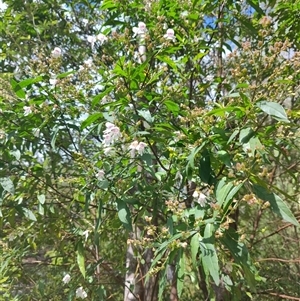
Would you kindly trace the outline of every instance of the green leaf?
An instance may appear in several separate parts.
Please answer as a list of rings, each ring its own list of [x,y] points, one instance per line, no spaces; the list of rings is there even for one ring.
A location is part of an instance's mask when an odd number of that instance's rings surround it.
[[[29,220],[36,221],[37,221],[37,220],[34,214],[30,209],[26,208],[25,209],[23,206],[22,211],[25,217],[29,219]]]
[[[39,195],[37,197],[40,204],[44,204],[45,202],[45,195],[43,194]]]
[[[14,185],[12,181],[9,177],[5,177],[7,178],[0,178],[0,183],[4,190],[12,194],[14,194]]]
[[[214,183],[215,179],[215,175],[211,167],[210,154],[207,149],[204,149],[201,153],[200,162],[199,175],[202,181],[210,185]]]
[[[197,265],[197,256],[200,246],[200,239],[201,237],[199,233],[197,232],[192,236],[190,244],[191,248],[191,253],[192,263],[195,268]]]
[[[77,252],[76,250],[77,256],[77,263],[80,271],[84,278],[85,278],[86,273],[85,269],[84,254],[84,247],[82,241],[79,241],[77,245]]]
[[[283,107],[279,104],[274,102],[262,101],[255,104],[261,109],[261,110],[269,115],[270,115],[275,119],[279,121],[288,122],[289,122],[285,111]]]
[[[132,230],[131,214],[129,209],[126,203],[121,200],[118,200],[117,202],[118,216],[123,225],[127,230],[132,231],[133,229]]]
[[[216,197],[218,205],[221,206],[223,205],[223,203],[225,200],[230,191],[233,186],[232,182],[226,183],[226,179],[224,176],[218,183],[216,187]]]
[[[99,113],[95,113],[89,116],[83,121],[81,125],[81,129],[83,129],[87,127],[103,116],[103,114],[98,112]]]
[[[59,127],[58,126],[54,126],[52,134],[51,143],[50,142],[52,149],[53,147],[54,152],[56,149],[56,144],[55,146],[57,137],[59,131]]]
[[[246,129],[242,129],[240,132],[239,138],[239,142],[244,144],[248,142],[255,134],[255,132],[250,128],[244,128]]]
[[[204,237],[202,240],[200,244],[201,252],[201,257],[204,271],[207,276],[211,276],[217,286],[218,286],[220,282],[219,275],[219,267],[217,254],[214,245],[214,228],[213,224],[209,223],[205,226]]]
[[[168,110],[168,111],[172,112],[175,116],[178,116],[179,111],[180,113],[180,108],[178,104],[170,100],[168,100],[164,101],[164,103],[165,105]]]
[[[185,253],[181,251],[180,253],[180,257],[178,266],[177,277],[177,290],[178,296],[180,299],[183,289],[184,285],[185,267],[186,266],[185,261]]]
[[[151,114],[149,110],[138,110],[139,115],[142,117],[150,124],[153,122],[153,116],[152,118]]]
[[[263,187],[256,184],[254,184],[253,189],[254,187],[254,192],[257,196],[259,198],[270,203],[271,208],[273,212],[279,216],[284,220],[291,223],[296,226],[300,226],[297,220],[291,211],[288,207],[280,197],[274,193],[270,192],[266,189]]]
[[[256,283],[255,276],[256,270],[254,265],[252,264],[250,256],[246,247],[243,243],[239,242],[238,241],[238,235],[231,229],[229,229],[220,239],[221,243],[230,251],[234,259],[236,264],[240,266],[245,274],[245,277],[249,286],[254,290],[255,290]]]
[[[26,95],[22,88],[16,80],[12,79],[10,80],[12,81],[10,81],[14,91],[19,98],[24,99],[25,99]]]

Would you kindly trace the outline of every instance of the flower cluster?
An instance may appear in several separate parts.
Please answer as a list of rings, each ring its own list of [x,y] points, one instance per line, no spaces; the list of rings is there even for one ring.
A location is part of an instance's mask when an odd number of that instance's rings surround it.
[[[93,48],[95,43],[98,41],[100,44],[101,45],[109,39],[103,34],[101,33],[95,36],[89,36],[87,37],[87,41],[90,43],[92,48]]]
[[[129,147],[130,153],[132,158],[134,157],[136,152],[138,152],[139,155],[143,155],[145,148],[147,145],[147,144],[143,142],[139,142],[136,140],[132,142]]]
[[[103,133],[104,133],[103,138],[103,142],[104,146],[109,146],[113,144],[115,142],[121,137],[121,133],[119,127],[116,126],[112,123],[108,122],[107,121],[105,125],[106,127],[106,128]]]

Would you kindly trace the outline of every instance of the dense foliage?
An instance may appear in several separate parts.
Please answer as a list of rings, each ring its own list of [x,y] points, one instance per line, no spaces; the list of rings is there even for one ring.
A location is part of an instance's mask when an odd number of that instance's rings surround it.
[[[299,300],[299,226],[299,75],[300,57],[295,19],[297,3],[289,4],[285,1],[138,1],[107,0],[103,1],[29,1],[7,0],[1,4],[1,31],[0,154],[0,253],[0,300],[123,300]],[[283,32],[287,22],[292,22],[287,35]]]

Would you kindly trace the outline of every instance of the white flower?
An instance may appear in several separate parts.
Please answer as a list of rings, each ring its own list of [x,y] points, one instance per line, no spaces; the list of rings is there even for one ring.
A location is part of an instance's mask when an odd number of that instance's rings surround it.
[[[96,175],[97,179],[99,180],[103,180],[105,175],[105,172],[103,170],[99,170],[97,174]]]
[[[69,283],[71,279],[71,276],[68,274],[66,274],[63,278],[62,280],[64,283],[65,284]]]
[[[88,59],[84,61],[84,65],[86,65],[88,67],[92,67],[93,61],[92,59]]]
[[[91,45],[92,49],[93,48],[95,43],[97,40],[98,39],[94,36],[89,36],[88,35],[87,40]]]
[[[97,35],[96,38],[100,43],[101,45],[106,41],[109,39],[103,34],[101,33]]]
[[[82,287],[78,287],[80,288],[77,288],[76,293],[76,297],[79,298],[83,299],[87,297],[87,293],[84,291]]]
[[[25,106],[23,107],[24,111],[24,116],[27,116],[32,113],[32,110],[30,106]]]
[[[193,194],[193,198],[197,199],[194,201],[196,202],[202,207],[204,207],[206,204],[206,197],[203,193],[199,193],[199,192],[195,190]]]
[[[130,153],[132,158],[133,157],[135,156],[135,152],[137,151],[139,155],[142,155],[144,152],[145,148],[147,145],[147,144],[143,142],[139,142],[136,140],[132,142],[129,147]]]
[[[168,30],[167,28],[166,35],[165,33],[164,38],[167,38],[165,39],[174,41],[176,40],[174,30],[169,28]]]
[[[50,79],[49,81],[50,85],[55,86],[57,83],[57,79]]]
[[[147,145],[146,143],[142,142],[140,142],[136,148],[137,152],[138,150],[139,155],[143,155],[145,148]]]
[[[62,51],[59,47],[55,47],[51,53],[51,54],[53,58],[57,58],[61,57],[62,53]]]
[[[147,32],[146,24],[143,22],[139,22],[138,25],[138,27],[133,27],[133,29],[132,29],[134,33],[133,37],[138,36],[143,38],[144,37],[146,32]]]
[[[113,124],[109,122],[107,122],[106,125],[106,130],[104,130],[103,140],[104,140],[103,142],[105,146],[109,146],[119,139],[121,137],[121,133],[119,128]]]

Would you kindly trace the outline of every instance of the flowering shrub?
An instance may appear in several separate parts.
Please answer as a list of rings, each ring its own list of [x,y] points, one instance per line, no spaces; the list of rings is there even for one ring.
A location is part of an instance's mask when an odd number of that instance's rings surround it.
[[[298,222],[287,203],[292,197],[274,181],[273,166],[282,162],[282,173],[295,183],[297,179],[288,173],[290,167],[285,164],[298,142],[297,127],[293,122],[298,113],[286,109],[282,103],[283,94],[292,98],[296,94],[299,59],[297,52],[291,60],[283,59],[280,53],[289,49],[289,42],[273,44],[266,52],[263,44],[269,42],[265,31],[270,30],[271,18],[261,18],[251,25],[258,33],[255,41],[259,47],[254,51],[249,41],[225,54],[227,39],[235,41],[236,35],[225,17],[220,16],[207,25],[208,20],[223,9],[223,5],[182,2],[149,1],[146,5],[134,0],[128,5],[120,1],[104,1],[99,4],[89,4],[97,17],[78,18],[77,14],[84,13],[79,2],[64,11],[73,22],[69,34],[61,37],[59,31],[52,36],[55,41],[50,57],[48,48],[30,55],[22,78],[10,80],[14,96],[0,102],[1,154],[1,221],[4,226],[6,248],[11,251],[17,247],[24,250],[19,261],[35,262],[30,256],[35,256],[47,266],[54,266],[58,270],[51,270],[56,289],[57,300],[73,300],[77,298],[92,300],[116,299],[133,300],[166,300],[170,294],[173,300],[197,298],[223,300],[229,296],[236,301],[252,295],[261,278],[258,264],[253,264],[249,252],[255,245],[253,238],[257,233],[256,227],[251,234],[245,224],[256,209],[260,215],[268,212],[296,227]],[[44,282],[40,282],[35,292],[43,299],[46,295]],[[224,10],[230,20],[239,20],[229,13],[231,6]],[[242,13],[238,3],[233,2],[235,9]],[[40,279],[49,269],[42,269]],[[262,77],[256,70],[264,70]]]

